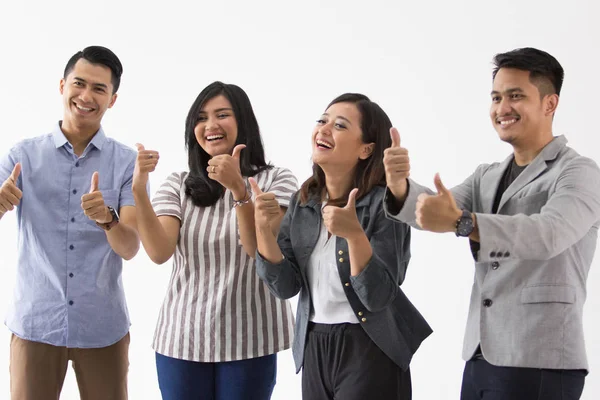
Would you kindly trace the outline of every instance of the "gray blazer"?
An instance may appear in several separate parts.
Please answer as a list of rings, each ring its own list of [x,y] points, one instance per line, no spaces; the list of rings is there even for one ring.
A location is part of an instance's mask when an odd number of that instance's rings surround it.
[[[350,270],[347,240],[338,237],[336,242],[337,266],[345,293],[365,332],[382,351],[403,369],[407,369],[412,356],[422,342],[432,331],[428,324],[403,293],[399,286],[403,282],[410,255],[410,227],[386,218],[383,208],[383,196],[386,188],[378,187],[357,201],[356,206],[358,218],[372,246],[373,256],[364,270],[357,277],[350,276]],[[280,264],[269,263],[257,253],[256,266],[258,274],[276,297],[287,300],[300,292],[296,320],[293,354],[298,373],[303,364],[307,327],[312,306],[306,271],[309,259],[317,242],[322,221],[320,200],[313,198],[304,205],[298,201],[299,193],[295,193],[281,225],[278,243],[285,258]]]
[[[586,297],[586,281],[597,243],[598,228],[600,224],[600,170],[593,161],[580,155],[566,145],[566,137],[555,137],[506,190],[502,197],[496,214],[491,214],[496,192],[503,174],[513,157],[509,156],[504,162],[479,166],[475,172],[461,184],[451,190],[459,208],[475,212],[480,236],[480,247],[475,264],[475,274],[463,350],[463,359],[469,360],[480,343],[485,359],[495,365],[502,366],[559,369],[588,369],[582,322],[583,307]],[[421,193],[434,193],[410,179],[408,196],[400,212],[392,217],[415,226],[416,197]],[[392,211],[390,202],[386,200],[386,212]]]

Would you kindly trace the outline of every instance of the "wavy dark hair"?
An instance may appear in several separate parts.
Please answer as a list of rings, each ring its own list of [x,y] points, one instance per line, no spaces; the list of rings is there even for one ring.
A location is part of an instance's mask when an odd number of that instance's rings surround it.
[[[222,94],[231,104],[237,125],[237,137],[235,145],[245,144],[246,148],[240,153],[240,168],[242,176],[251,177],[264,170],[272,168],[265,160],[264,150],[258,123],[247,95],[239,86],[215,81],[202,90],[190,108],[185,125],[185,132],[186,146],[188,153],[188,165],[190,171],[185,181],[185,193],[190,197],[196,206],[208,207],[215,204],[225,193],[225,189],[222,185],[208,177],[207,170],[208,162],[211,157],[199,144],[196,138],[194,130],[198,122],[200,112],[207,101]]]
[[[390,129],[392,125],[391,121],[381,107],[366,96],[358,93],[345,93],[334,99],[325,109],[337,103],[350,103],[356,106],[360,114],[360,125],[363,143],[374,143],[374,148],[371,154],[367,159],[359,160],[355,170],[351,188],[358,188],[357,199],[362,197],[377,186],[386,186],[386,180],[383,162],[384,150],[391,146]],[[313,175],[302,184],[300,191],[300,200],[304,205],[313,196],[321,196],[326,185],[324,172],[319,165],[313,163]],[[343,206],[347,203],[348,193],[342,198],[328,200],[329,205]]]

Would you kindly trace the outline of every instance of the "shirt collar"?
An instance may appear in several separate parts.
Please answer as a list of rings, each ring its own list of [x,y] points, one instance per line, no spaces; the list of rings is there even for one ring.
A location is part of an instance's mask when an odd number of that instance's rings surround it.
[[[68,141],[62,130],[60,125],[62,121],[59,121],[55,126],[52,132],[53,140],[57,149],[63,146],[68,143]],[[88,148],[90,144],[99,150],[101,150],[103,145],[106,141],[106,136],[104,132],[102,127],[100,127],[96,134],[93,137],[88,146]]]

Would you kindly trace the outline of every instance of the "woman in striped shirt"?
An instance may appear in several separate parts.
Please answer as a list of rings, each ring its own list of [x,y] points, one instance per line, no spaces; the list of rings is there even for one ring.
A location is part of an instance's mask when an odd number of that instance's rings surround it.
[[[246,182],[246,177],[253,177],[264,190],[274,193],[280,209],[274,225],[274,233],[297,186],[296,179],[289,170],[271,166],[266,163],[257,121],[246,93],[239,86],[214,82],[200,93],[190,109],[186,122],[186,141],[188,152],[189,172],[173,172],[160,187],[151,204],[146,191],[148,174],[154,170],[159,158],[159,153],[139,145],[133,184],[139,230],[143,245],[151,260],[160,265],[173,256],[173,270],[165,299],[160,313],[153,343],[161,392],[164,400],[209,399],[269,399],[275,383],[276,369],[276,353],[290,347],[293,328],[293,317],[289,303],[274,297],[255,273],[254,258],[256,247],[253,200]]]

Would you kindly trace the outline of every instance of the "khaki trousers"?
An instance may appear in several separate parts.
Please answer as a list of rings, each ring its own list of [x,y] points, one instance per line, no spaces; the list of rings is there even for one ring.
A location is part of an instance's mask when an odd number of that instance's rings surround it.
[[[128,355],[130,337],[129,333],[118,342],[108,347],[88,349],[60,347],[22,339],[13,334],[11,338],[10,351],[10,384],[12,400],[58,400],[66,374],[69,359],[72,363],[82,400],[127,400],[127,376],[129,364]]]

